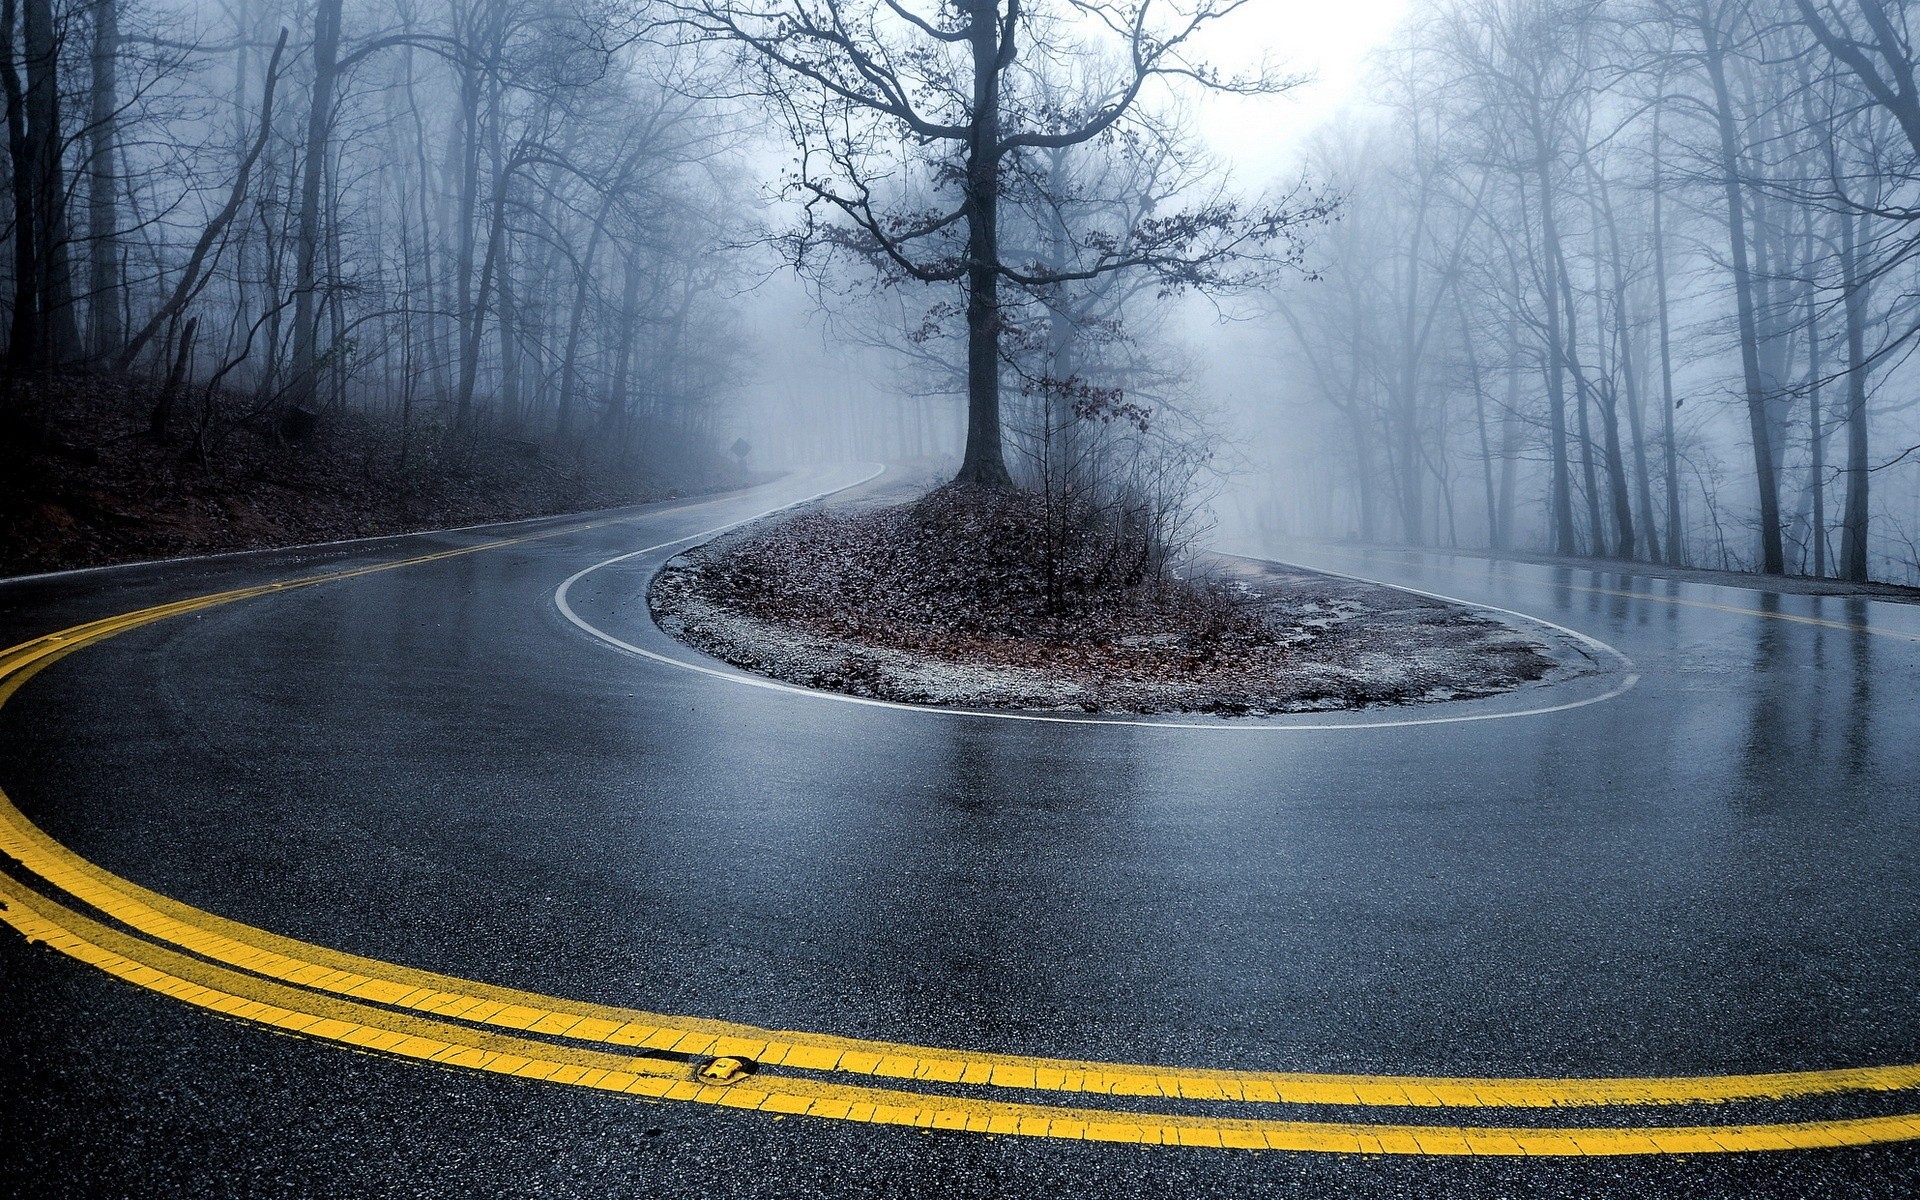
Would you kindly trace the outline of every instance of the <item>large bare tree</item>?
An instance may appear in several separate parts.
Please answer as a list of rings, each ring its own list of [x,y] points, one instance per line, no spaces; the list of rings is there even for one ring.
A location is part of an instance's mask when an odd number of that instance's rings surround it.
[[[1001,206],[1012,157],[1126,135],[1132,121],[1147,119],[1164,83],[1255,94],[1281,91],[1294,81],[1265,72],[1229,78],[1194,56],[1196,36],[1242,7],[1247,0],[952,0],[917,9],[905,0],[679,0],[680,19],[696,36],[731,41],[763,73],[766,94],[784,114],[798,153],[789,188],[805,202],[806,226],[787,242],[797,261],[826,248],[862,254],[893,279],[961,285],[965,294],[968,433],[958,480],[993,487],[1011,486],[1002,441],[1002,284],[1039,288],[1131,269],[1157,272],[1170,288],[1231,284],[1248,256],[1314,214],[1300,209],[1251,207],[1223,198],[1170,212],[1147,212],[1119,237],[1109,228],[1081,231],[1061,263],[1010,260],[1001,249]],[[1064,60],[1089,56],[1113,63],[1112,71],[1079,74],[1067,88]]]

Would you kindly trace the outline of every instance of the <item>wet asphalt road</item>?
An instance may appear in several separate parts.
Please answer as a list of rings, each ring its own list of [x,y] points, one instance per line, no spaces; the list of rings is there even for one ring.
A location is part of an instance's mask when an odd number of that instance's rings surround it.
[[[0,785],[44,830],[106,868],[193,905],[328,947],[561,996],[855,1037],[1102,1060],[1313,1071],[1526,1075],[1688,1074],[1920,1062],[1920,608],[1427,554],[1270,547],[1291,559],[1527,612],[1603,640],[1634,660],[1642,680],[1619,698],[1559,713],[1454,724],[1290,732],[1035,724],[864,707],[751,688],[611,650],[561,617],[554,588],[579,569],[642,546],[692,534],[865,474],[822,469],[743,495],[643,510],[639,521],[254,600],[138,629],[58,662],[0,710]],[[102,975],[0,930],[0,1195],[45,1196],[1398,1195],[1911,1196],[1920,1185],[1920,1148],[1594,1161],[1469,1161],[1243,1153],[954,1135],[646,1103],[370,1057],[233,1024]],[[0,583],[0,645],[162,601],[348,563],[405,557],[493,536],[459,533]],[[582,619],[648,645],[640,593],[657,555],[596,571],[570,593]]]

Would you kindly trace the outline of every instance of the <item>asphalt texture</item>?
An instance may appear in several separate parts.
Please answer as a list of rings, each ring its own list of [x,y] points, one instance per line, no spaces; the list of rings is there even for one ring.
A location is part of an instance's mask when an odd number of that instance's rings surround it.
[[[861,477],[825,468],[726,498],[630,510],[636,521],[243,602],[137,629],[57,662],[0,710],[0,786],[49,834],[105,868],[189,904],[311,942],[477,980],[648,1010],[946,1047],[1185,1066],[1464,1075],[1674,1075],[1920,1062],[1920,608],[1424,553],[1236,546],[1528,613],[1602,640],[1631,658],[1642,678],[1623,696],[1557,713],[1399,728],[1264,731],[1041,724],[860,706],[749,686],[618,652],[562,618],[554,589],[581,568]],[[1908,1197],[1920,1189],[1920,1147],[1594,1160],[1445,1160],[1121,1146],[930,1132],[646,1102],[384,1059],[221,1020],[0,932],[0,1194],[27,1196],[982,1196],[1111,1195]],[[487,540],[489,529],[0,583],[0,644],[187,595]],[[598,570],[569,594],[580,617],[624,640],[653,639],[641,592],[663,553]]]

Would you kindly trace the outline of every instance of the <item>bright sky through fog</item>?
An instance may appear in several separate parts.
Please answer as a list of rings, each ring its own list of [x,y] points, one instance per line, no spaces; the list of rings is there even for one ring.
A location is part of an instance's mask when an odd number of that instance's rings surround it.
[[[1284,96],[1252,100],[1214,96],[1198,105],[1202,131],[1243,184],[1258,185],[1285,166],[1295,141],[1355,98],[1369,52],[1384,42],[1409,9],[1409,0],[1252,0],[1222,23],[1202,46],[1205,59],[1226,71],[1245,70],[1265,60],[1287,72],[1313,75],[1313,80]]]

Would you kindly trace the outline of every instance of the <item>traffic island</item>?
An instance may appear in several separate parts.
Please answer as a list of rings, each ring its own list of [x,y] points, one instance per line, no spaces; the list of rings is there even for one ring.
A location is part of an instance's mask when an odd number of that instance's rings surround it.
[[[1595,661],[1545,626],[1383,585],[1274,563],[1203,555],[1185,567],[1120,585],[1080,586],[1097,575],[1049,540],[1045,514],[1033,496],[945,488],[907,504],[828,507],[760,522],[673,558],[654,579],[647,596],[656,624],[678,640],[737,667],[798,685],[895,702],[953,707],[1106,713],[1186,713],[1245,716],[1337,711],[1482,698],[1598,672]]]

